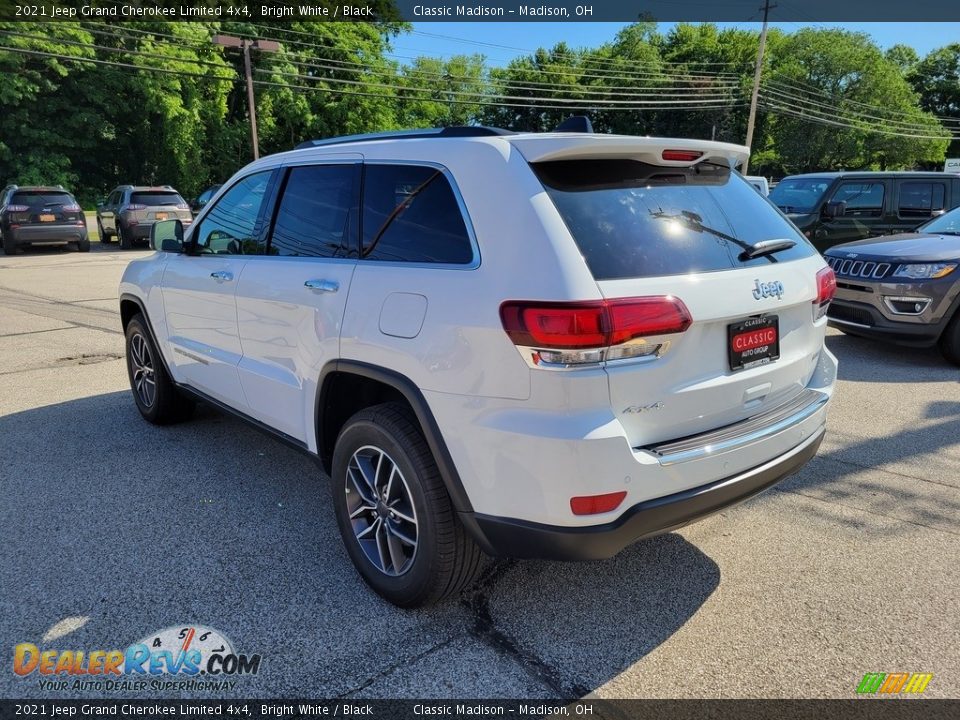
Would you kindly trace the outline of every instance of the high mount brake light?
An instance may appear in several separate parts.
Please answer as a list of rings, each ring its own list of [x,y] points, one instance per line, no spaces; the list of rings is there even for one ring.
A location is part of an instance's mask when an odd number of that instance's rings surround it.
[[[516,346],[535,350],[534,363],[541,362],[572,365],[653,354],[661,345],[641,341],[628,345],[632,341],[647,337],[673,334],[685,331],[691,323],[690,313],[682,301],[670,295],[609,300],[574,302],[541,302],[509,301],[502,304],[500,310],[503,327]]]
[[[661,156],[663,161],[681,161],[692,162],[703,156],[703,152],[699,151],[679,150],[671,150],[663,150]]]

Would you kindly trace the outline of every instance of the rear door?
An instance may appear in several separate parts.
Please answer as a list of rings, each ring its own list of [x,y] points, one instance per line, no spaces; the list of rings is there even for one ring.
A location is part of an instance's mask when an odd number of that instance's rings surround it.
[[[117,205],[122,194],[122,191],[114,190],[108,197],[100,210],[101,225],[108,233],[115,233],[116,226],[115,222]]]
[[[361,165],[359,155],[325,159],[323,164],[290,166],[279,183],[280,194],[268,233],[266,254],[250,259],[245,268],[237,291],[237,313],[243,354],[239,364],[240,381],[252,416],[300,442],[309,443],[307,435],[315,411],[316,383],[324,364],[339,357],[340,332],[345,306],[357,260],[358,236],[358,202]]]
[[[170,256],[165,268],[162,287],[171,359],[179,380],[212,397],[240,410],[247,411],[237,369],[242,353],[238,329],[235,296],[238,282],[249,258],[261,251],[265,217],[276,171],[266,170],[249,175],[235,183],[204,216],[188,237],[190,253]]]
[[[814,249],[776,209],[724,163],[706,161],[693,168],[665,168],[628,160],[577,160],[534,164],[535,169],[577,244],[603,295],[610,300],[669,295],[684,302],[693,321],[684,332],[642,340],[649,345],[644,356],[607,362],[611,406],[634,447],[694,434],[732,423],[785,402],[801,391],[810,379],[824,340],[825,320],[814,321],[813,299],[817,296],[816,273],[824,264]],[[793,240],[794,247],[768,256],[744,260],[743,251],[758,240]]]

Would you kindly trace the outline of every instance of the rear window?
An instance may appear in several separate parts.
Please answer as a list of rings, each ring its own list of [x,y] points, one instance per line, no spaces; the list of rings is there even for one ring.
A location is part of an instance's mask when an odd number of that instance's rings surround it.
[[[132,204],[141,204],[147,206],[174,206],[186,203],[177,192],[151,191],[145,191],[143,192],[132,192],[130,202]]]
[[[808,213],[816,209],[833,180],[826,178],[815,178],[786,178],[778,183],[770,192],[769,199],[782,210],[789,213]]]
[[[537,163],[533,167],[566,224],[596,280],[674,275],[764,265],[810,256],[816,251],[786,218],[740,176],[722,163],[704,162],[690,168],[667,168],[628,159],[560,161]],[[739,256],[745,248],[761,240],[788,239],[797,242],[793,248],[770,255],[742,261]]]
[[[25,205],[33,209],[68,205],[76,203],[74,199],[68,192],[45,191],[18,191],[13,194],[9,203],[13,205]]]

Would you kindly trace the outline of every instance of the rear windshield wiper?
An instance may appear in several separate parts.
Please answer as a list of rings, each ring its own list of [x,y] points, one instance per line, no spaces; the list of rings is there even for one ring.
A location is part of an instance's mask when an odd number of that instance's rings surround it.
[[[736,245],[744,251],[738,256],[741,261],[753,259],[759,257],[766,257],[772,262],[778,262],[771,254],[796,246],[793,240],[764,240],[751,244],[703,224],[702,219],[698,214],[690,211],[682,211],[678,214],[669,214],[659,211],[650,214],[657,218],[682,222],[688,227],[699,232],[707,232]]]

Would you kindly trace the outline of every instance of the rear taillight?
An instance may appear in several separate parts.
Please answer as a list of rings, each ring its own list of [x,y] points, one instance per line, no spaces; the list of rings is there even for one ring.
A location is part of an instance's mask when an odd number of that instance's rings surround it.
[[[65,212],[80,212],[81,210],[80,206],[76,203],[73,203],[63,206],[62,210]]]
[[[134,203],[135,204],[130,204],[126,206],[125,210],[132,211],[137,211],[146,209],[147,205]]]
[[[6,207],[6,211],[11,213],[24,212],[28,212],[30,209],[30,207],[26,205],[18,205],[9,205]]]
[[[186,203],[178,203],[176,207],[181,210],[188,210],[190,209],[188,204]]]
[[[643,338],[674,334],[685,331],[691,323],[691,316],[682,301],[670,295],[621,299],[564,303],[509,301],[502,304],[500,310],[503,326],[511,340],[525,353],[529,352],[533,364],[575,365],[651,355],[658,351],[664,343],[650,342]]]
[[[835,296],[837,286],[836,277],[833,269],[829,267],[825,267],[819,271],[816,276],[817,282],[817,296],[813,303],[814,319],[817,320],[821,318],[826,314],[829,304]]]
[[[703,152],[698,151],[678,150],[668,150],[663,151],[661,156],[663,161],[677,161],[692,162],[703,156]]]

